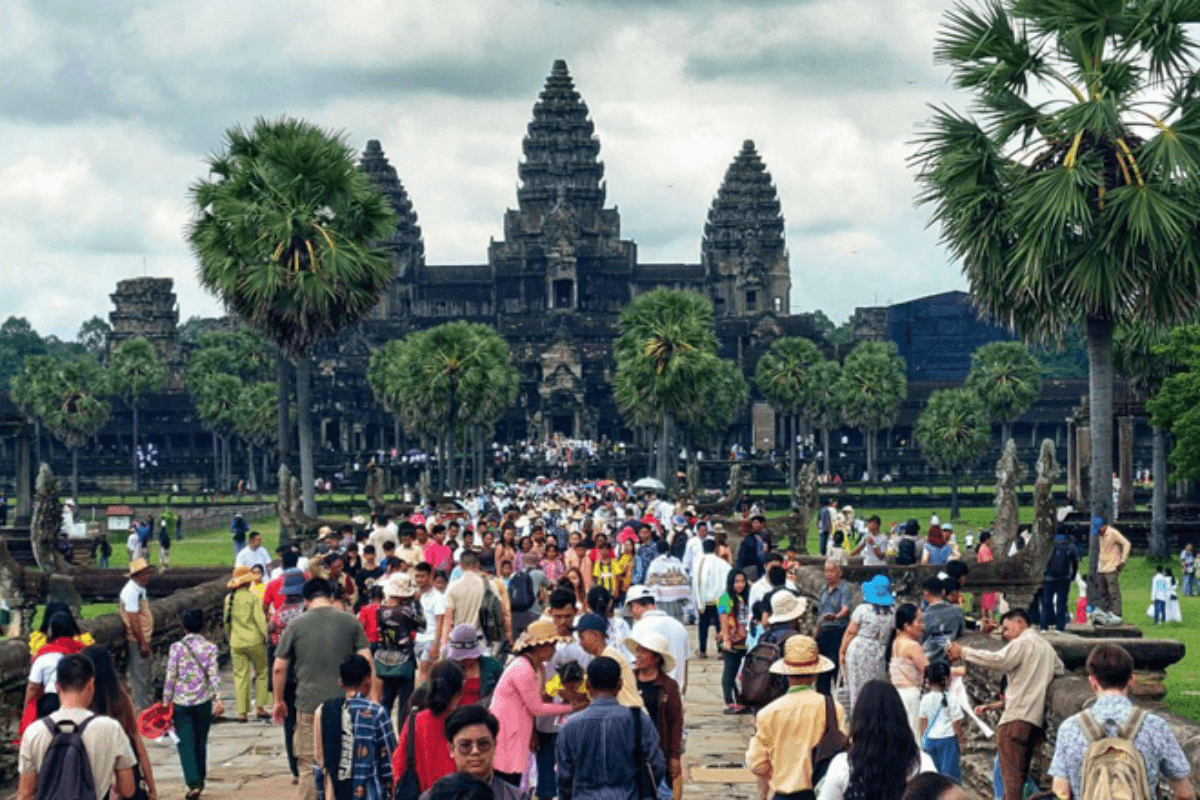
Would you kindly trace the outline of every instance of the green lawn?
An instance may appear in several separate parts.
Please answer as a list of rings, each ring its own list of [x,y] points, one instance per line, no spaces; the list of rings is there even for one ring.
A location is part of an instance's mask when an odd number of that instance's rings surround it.
[[[227,527],[190,531],[185,528],[184,541],[173,541],[170,553],[170,566],[229,566],[232,570],[233,560],[232,538]],[[263,533],[264,544],[273,555],[278,542],[278,517],[269,517],[252,523],[252,529]],[[109,563],[111,568],[125,568],[129,564],[125,544],[125,535],[116,535],[109,538],[114,551]],[[151,563],[157,567],[159,551],[156,538],[151,543]]]

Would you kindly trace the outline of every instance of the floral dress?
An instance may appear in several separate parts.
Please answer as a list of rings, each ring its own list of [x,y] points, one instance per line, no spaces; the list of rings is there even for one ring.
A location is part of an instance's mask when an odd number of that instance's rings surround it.
[[[847,647],[845,676],[850,704],[846,710],[847,718],[851,715],[856,696],[864,685],[871,680],[888,680],[888,675],[885,665],[886,646],[894,625],[894,615],[891,607],[879,606],[864,602],[856,608],[850,620],[858,625],[858,632]]]

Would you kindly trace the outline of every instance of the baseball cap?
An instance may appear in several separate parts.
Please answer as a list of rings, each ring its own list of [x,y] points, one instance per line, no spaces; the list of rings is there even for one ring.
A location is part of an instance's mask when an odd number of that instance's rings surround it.
[[[591,613],[582,615],[575,627],[576,632],[589,631],[595,631],[606,634],[608,630],[608,623],[606,619],[599,614]]]
[[[626,594],[626,605],[633,602],[647,599],[652,600],[656,599],[654,593],[649,587],[642,585],[638,585],[630,587]]]

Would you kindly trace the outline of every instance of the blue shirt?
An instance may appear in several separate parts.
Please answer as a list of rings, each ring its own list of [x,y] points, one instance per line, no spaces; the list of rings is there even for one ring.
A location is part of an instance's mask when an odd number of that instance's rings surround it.
[[[658,555],[657,543],[652,539],[649,543],[640,545],[636,552],[633,565],[632,576],[632,585],[640,585],[644,583],[649,565]]]
[[[357,694],[344,702],[351,721],[354,744],[352,760],[352,781],[354,797],[369,800],[386,800],[390,797],[393,781],[391,756],[397,745],[395,733],[389,715],[383,707]]]
[[[618,705],[616,699],[610,696],[597,696],[587,709],[569,717],[563,725],[556,744],[558,800],[638,800],[636,770],[645,770],[645,762],[634,763],[634,710]],[[641,736],[641,751],[653,770],[656,787],[666,775],[666,763],[653,722],[641,710],[636,711],[642,715]]]

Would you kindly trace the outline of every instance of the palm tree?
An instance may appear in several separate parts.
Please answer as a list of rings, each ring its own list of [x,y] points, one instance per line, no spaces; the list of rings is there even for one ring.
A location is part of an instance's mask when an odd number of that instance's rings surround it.
[[[187,236],[199,263],[199,282],[294,362],[304,513],[316,514],[311,385],[311,353],[314,345],[363,320],[375,306],[395,271],[388,256],[372,244],[386,239],[395,229],[396,217],[388,202],[356,165],[354,152],[342,134],[329,132],[302,120],[286,118],[275,121],[257,119],[250,131],[236,126],[227,132],[223,150],[209,160],[209,175],[190,188],[195,216]]]
[[[936,469],[951,478],[951,519],[959,518],[958,487],[962,471],[972,466],[986,450],[990,440],[990,421],[986,405],[976,392],[968,388],[934,391],[914,428],[914,437],[927,461]]]
[[[838,386],[841,375],[841,366],[834,360],[822,360],[811,367],[809,384],[813,393],[803,415],[821,429],[823,463],[822,472],[828,476],[830,472],[831,431],[842,423],[843,416],[838,394]]]
[[[748,396],[749,388],[737,363],[727,359],[715,358],[711,369],[702,374],[702,382],[697,387],[696,396],[704,401],[685,405],[681,410],[679,420],[688,430],[688,460],[689,468],[696,463],[696,451],[699,446],[718,448],[722,445],[723,436],[733,421],[744,409]]]
[[[949,66],[954,85],[973,94],[974,116],[936,107],[916,155],[922,202],[931,205],[945,242],[962,264],[976,302],[987,314],[1034,340],[1056,339],[1072,323],[1082,323],[1088,345],[1091,454],[1089,488],[1091,513],[1112,516],[1113,332],[1120,324],[1170,325],[1200,305],[1199,150],[1196,145],[1200,113],[1194,70],[1195,45],[1184,25],[1200,21],[1197,5],[1166,0],[1095,2],[1091,0],[993,0],[974,6],[960,4],[947,14],[936,45],[935,60]],[[1098,548],[1091,548],[1091,573],[1095,574]]]
[[[659,438],[657,476],[669,489],[676,485],[677,452],[673,446],[675,425],[682,408],[697,401],[697,387],[701,385],[706,373],[716,368],[717,341],[713,331],[713,309],[709,300],[694,292],[664,289],[656,289],[636,297],[622,312],[619,321],[619,335],[614,345],[616,364],[614,394],[622,413],[641,420],[652,412],[658,420]]]
[[[132,487],[135,493],[139,488],[139,465],[138,461],[139,435],[139,411],[143,395],[160,390],[166,378],[165,366],[151,343],[142,336],[122,341],[113,351],[106,369],[106,376],[110,390],[122,398],[132,411]]]
[[[268,473],[267,459],[268,451],[275,443],[278,432],[277,422],[278,410],[278,387],[269,381],[244,385],[238,395],[234,410],[234,426],[238,435],[246,443],[247,457],[248,490],[252,492],[260,491],[256,476],[255,455],[255,446],[263,449],[263,483]]]
[[[797,420],[811,404],[816,392],[812,382],[812,367],[824,360],[821,352],[811,340],[800,337],[785,337],[775,341],[759,361],[756,369],[755,383],[780,414],[784,414],[790,426],[788,442],[789,495],[793,509],[797,507],[796,488],[796,454]]]
[[[990,418],[1001,422],[1001,449],[1010,438],[1012,422],[1025,413],[1040,394],[1042,366],[1025,345],[1019,342],[993,342],[980,347],[971,355],[971,367],[964,386],[976,393],[985,404]]]
[[[892,425],[907,391],[905,363],[893,342],[863,341],[845,359],[835,392],[844,422],[862,431],[867,457],[867,477],[872,483],[875,479],[875,456],[877,432]]]

